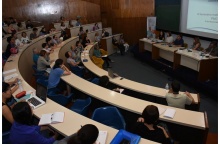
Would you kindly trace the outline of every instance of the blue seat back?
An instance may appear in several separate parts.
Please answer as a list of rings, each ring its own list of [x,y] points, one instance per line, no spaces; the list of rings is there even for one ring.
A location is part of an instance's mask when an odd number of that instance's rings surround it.
[[[92,119],[106,125],[110,126],[119,130],[120,129],[125,129],[126,125],[123,117],[120,113],[116,107],[114,107],[108,106],[110,107],[105,107],[97,108],[94,112],[92,116]]]
[[[48,93],[48,98],[49,98],[59,104],[63,106],[65,106],[72,100],[73,94],[74,93],[69,94],[71,95],[65,96],[61,94],[57,94],[52,92],[50,93]]]
[[[88,112],[88,108],[91,103],[91,99],[89,96],[88,98],[84,100],[85,99],[77,99],[74,103],[70,109],[73,110],[73,111],[85,116],[87,116]]]
[[[37,83],[45,87],[46,89],[48,85],[48,80],[44,79],[37,79]]]
[[[99,84],[99,78],[94,78],[94,80],[93,78],[91,82],[97,85]]]
[[[81,77],[83,76],[83,70],[77,66],[73,66],[69,64],[68,64],[70,68],[71,71],[78,76]]]

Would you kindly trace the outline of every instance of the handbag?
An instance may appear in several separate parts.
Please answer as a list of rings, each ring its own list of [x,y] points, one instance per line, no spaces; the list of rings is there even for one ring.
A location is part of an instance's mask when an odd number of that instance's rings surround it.
[[[17,54],[18,53],[18,49],[15,47],[11,48],[10,49],[11,54]]]

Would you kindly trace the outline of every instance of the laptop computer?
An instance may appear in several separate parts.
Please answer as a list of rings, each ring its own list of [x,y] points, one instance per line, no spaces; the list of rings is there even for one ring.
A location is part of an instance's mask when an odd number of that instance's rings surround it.
[[[34,95],[27,99],[26,100],[33,109],[35,109],[45,104],[46,103],[47,95],[47,88],[42,85],[38,83],[37,82],[36,95]]]
[[[119,76],[115,73],[112,73],[114,72],[110,69],[108,69],[108,73],[109,77],[114,78],[115,78]]]

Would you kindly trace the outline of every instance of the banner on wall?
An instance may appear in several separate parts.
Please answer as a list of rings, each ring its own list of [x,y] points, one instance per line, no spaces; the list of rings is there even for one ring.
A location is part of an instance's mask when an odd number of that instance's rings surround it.
[[[151,30],[152,31],[156,30],[156,17],[147,17],[147,31]]]

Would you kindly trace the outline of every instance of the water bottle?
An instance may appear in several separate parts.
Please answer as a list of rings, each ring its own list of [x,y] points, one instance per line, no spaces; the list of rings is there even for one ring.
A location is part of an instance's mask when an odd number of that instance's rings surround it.
[[[18,80],[18,84],[20,92],[22,92],[23,91],[23,87],[21,81],[22,80]]]
[[[165,87],[166,91],[167,93],[169,90],[169,84],[167,82]]]

